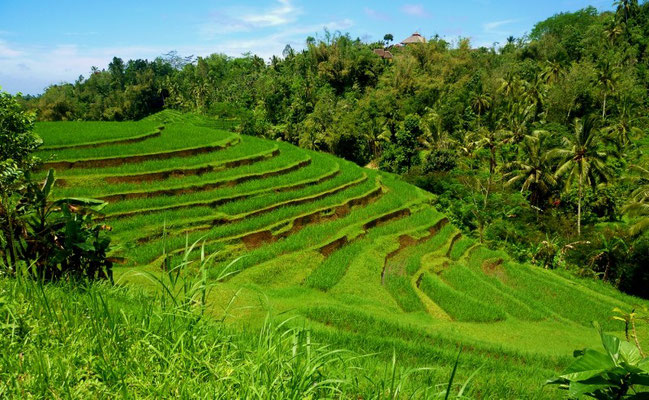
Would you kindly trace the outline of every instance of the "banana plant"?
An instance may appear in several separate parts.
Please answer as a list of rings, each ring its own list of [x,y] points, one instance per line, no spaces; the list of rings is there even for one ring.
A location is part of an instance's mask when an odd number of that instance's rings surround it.
[[[112,264],[106,256],[110,245],[110,238],[103,232],[111,228],[93,223],[93,216],[99,213],[107,205],[103,201],[81,198],[66,198],[49,201],[55,179],[54,171],[50,169],[42,185],[30,184],[21,201],[20,221],[23,226],[21,237],[19,237],[21,258],[29,264],[33,275],[49,280],[68,275],[74,275],[92,278],[102,277],[109,278]]]
[[[600,330],[600,337],[605,352],[589,349],[575,351],[574,355],[576,359],[560,376],[547,382],[547,384],[558,385],[562,389],[567,389],[569,398],[577,398],[581,396],[586,396],[601,400],[616,399],[639,400],[649,399],[649,391],[645,388],[649,387],[649,358],[643,357],[640,348],[628,341],[622,341],[618,337],[605,333]]]

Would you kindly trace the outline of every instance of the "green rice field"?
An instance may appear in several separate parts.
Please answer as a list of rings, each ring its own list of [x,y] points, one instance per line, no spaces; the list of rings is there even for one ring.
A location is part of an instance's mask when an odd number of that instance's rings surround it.
[[[107,200],[103,222],[112,227],[115,282],[156,291],[143,272],[161,274],[165,267],[185,263],[184,273],[196,275],[200,261],[212,256],[207,273],[214,285],[207,298],[209,315],[226,321],[232,329],[263,326],[267,315],[296,327],[309,329],[315,341],[366,355],[359,363],[389,362],[396,353],[401,366],[410,368],[427,367],[411,377],[417,383],[446,382],[461,347],[456,380],[463,382],[473,375],[466,394],[475,398],[558,399],[563,393],[543,384],[570,364],[573,349],[598,346],[599,336],[592,323],[623,336],[624,324],[611,318],[614,307],[628,310],[647,301],[622,294],[598,281],[582,281],[560,271],[550,271],[517,262],[503,252],[490,250],[462,233],[432,205],[432,195],[388,173],[364,168],[327,154],[303,150],[289,144],[236,134],[204,117],[165,111],[137,122],[37,122],[36,131],[45,142],[37,155],[44,161],[42,176],[50,166],[57,170],[54,197],[89,197]]]

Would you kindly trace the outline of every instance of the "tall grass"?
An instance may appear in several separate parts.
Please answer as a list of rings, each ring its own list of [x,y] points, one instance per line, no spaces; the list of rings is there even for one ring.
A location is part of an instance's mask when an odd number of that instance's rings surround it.
[[[314,339],[309,329],[292,327],[289,320],[277,323],[269,315],[260,330],[233,331],[222,322],[206,314],[206,293],[213,289],[203,272],[210,262],[210,257],[202,257],[201,268],[196,272],[187,271],[182,263],[163,274],[147,274],[157,289],[145,292],[94,282],[77,282],[45,283],[26,279],[0,278],[0,396],[9,399],[42,398],[223,398],[297,399],[310,398],[406,398],[415,395],[419,398],[442,398],[459,394],[453,380],[443,385],[423,385],[410,379],[415,374],[425,374],[427,369],[398,367],[396,355],[383,368],[378,361],[373,371],[366,371],[361,363],[369,356],[333,348]],[[453,389],[439,391],[439,386]],[[383,374],[377,375],[374,370],[383,370]]]

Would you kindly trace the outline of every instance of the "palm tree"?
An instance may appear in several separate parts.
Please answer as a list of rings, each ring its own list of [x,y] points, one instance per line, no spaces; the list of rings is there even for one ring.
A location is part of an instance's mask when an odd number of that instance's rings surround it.
[[[631,235],[637,235],[649,229],[649,169],[638,166],[632,166],[631,169],[639,174],[637,180],[639,183],[644,182],[644,184],[640,184],[638,188],[632,192],[629,201],[622,211],[632,218],[637,218],[630,230]]]
[[[623,238],[615,237],[608,239],[603,235],[601,235],[601,243],[598,249],[595,250],[590,262],[592,267],[600,266],[604,265],[602,280],[608,282],[611,268],[619,262],[619,256],[629,250]]]
[[[422,124],[423,134],[419,139],[421,144],[428,149],[441,148],[446,146],[449,140],[447,132],[443,130],[442,118],[437,111],[429,107],[425,107],[425,113],[422,118]]]
[[[602,117],[603,121],[605,118],[607,98],[608,94],[615,91],[615,86],[617,78],[617,73],[611,66],[610,62],[601,63],[597,71],[597,78],[596,76],[597,85],[601,87],[603,94]]]
[[[484,207],[486,208],[493,180],[493,177],[496,171],[497,165],[497,151],[500,146],[505,143],[507,139],[504,136],[502,131],[493,131],[482,128],[475,132],[470,133],[466,139],[472,144],[468,148],[483,148],[489,150],[489,175],[486,187],[486,193],[484,199]]]
[[[555,61],[550,61],[548,60],[544,69],[541,74],[541,78],[545,81],[546,84],[550,85],[556,82],[563,76],[564,72],[560,63]]]
[[[518,95],[520,90],[520,85],[521,87],[520,81],[516,75],[509,73],[502,80],[501,86],[500,86],[499,90],[504,96],[512,99]]]
[[[563,160],[555,172],[555,178],[565,177],[565,189],[569,190],[572,184],[577,183],[578,189],[577,236],[581,236],[581,215],[584,185],[589,184],[594,187],[599,182],[607,182],[610,175],[606,163],[607,153],[600,150],[601,138],[600,132],[594,126],[594,122],[592,118],[587,117],[583,119],[575,119],[574,126],[574,135],[563,138],[563,148],[552,150],[550,156]]]
[[[524,91],[524,96],[527,101],[534,106],[535,110],[535,117],[542,113],[544,103],[545,103],[546,92],[547,88],[540,74],[535,76],[534,80],[530,82],[525,81],[523,85]]]
[[[535,107],[533,104],[527,105],[520,103],[512,103],[510,107],[510,112],[500,122],[500,126],[505,128],[503,133],[506,133],[511,141],[517,143],[521,141],[526,133],[528,124],[534,116]]]
[[[390,143],[391,132],[387,128],[383,128],[383,130],[381,126],[374,126],[373,128],[367,129],[363,135],[370,147],[372,154],[375,159],[379,156],[381,149],[383,143]]]
[[[631,142],[631,137],[638,136],[643,133],[641,129],[633,126],[635,119],[631,117],[629,109],[626,104],[621,106],[619,117],[618,117],[613,124],[604,128],[604,132],[608,137],[616,146],[619,152],[620,151]]]
[[[472,105],[473,110],[477,113],[478,117],[478,129],[480,129],[480,121],[482,113],[490,109],[492,103],[492,99],[490,95],[486,93],[480,93],[473,98]]]
[[[611,19],[611,21],[607,24],[607,28],[603,31],[606,37],[611,45],[615,43],[616,39],[623,33],[623,23],[620,24],[615,21],[615,19]]]
[[[549,134],[543,131],[535,131],[530,135],[526,135],[521,144],[522,155],[521,159],[507,164],[506,168],[511,171],[505,175],[506,185],[510,186],[521,183],[521,192],[529,190],[531,192],[530,197],[530,202],[538,208],[542,198],[549,193],[556,184],[556,178],[553,173],[549,152],[545,150],[545,139]]]
[[[618,0],[613,3],[617,6],[616,12],[618,16],[621,15],[624,19],[625,24],[628,24],[628,19],[631,14],[638,8],[638,0]]]

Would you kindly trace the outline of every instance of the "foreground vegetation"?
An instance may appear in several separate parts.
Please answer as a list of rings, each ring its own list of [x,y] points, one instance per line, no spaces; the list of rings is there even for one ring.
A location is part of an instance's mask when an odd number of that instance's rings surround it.
[[[375,364],[368,370],[363,355],[333,348],[318,341],[308,329],[290,328],[286,321],[278,324],[267,318],[260,331],[235,331],[204,314],[206,305],[199,301],[210,288],[208,284],[199,280],[175,285],[173,280],[160,281],[162,290],[151,293],[98,283],[86,282],[51,284],[36,281],[2,277],[0,281],[0,343],[3,349],[0,359],[0,397],[5,398],[225,398],[310,398],[333,397],[392,398],[415,395],[420,398],[454,398],[461,395],[465,385],[452,384],[451,371],[448,378],[451,384],[419,385],[410,378],[414,374],[426,375],[426,371],[404,368],[397,359],[391,363]]]

